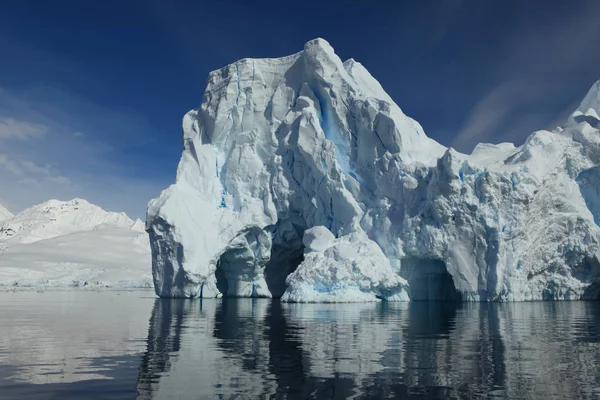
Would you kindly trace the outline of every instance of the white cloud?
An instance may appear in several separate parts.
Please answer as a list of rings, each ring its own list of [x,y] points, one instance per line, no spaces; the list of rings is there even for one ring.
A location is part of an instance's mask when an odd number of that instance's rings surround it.
[[[6,154],[0,154],[0,169],[3,169],[4,171],[13,175],[13,179],[18,177],[17,182],[28,185],[39,185],[41,180],[45,180],[56,183],[65,184],[71,184],[70,179],[62,175],[54,168],[49,165],[39,165],[33,161],[24,159],[19,160]]]
[[[1,168],[13,174],[13,175],[20,176],[24,175],[24,172],[17,162],[13,161],[7,154],[0,154],[0,168]]]
[[[41,187],[41,185],[39,181],[33,178],[29,177],[30,178],[21,179],[17,181],[20,185],[23,185],[32,187],[32,186],[37,188],[40,187]]]
[[[64,176],[59,175],[57,176],[49,176],[48,179],[49,180],[56,183],[63,184],[70,184],[71,182],[72,181],[68,178]]]
[[[451,143],[451,146],[460,151],[469,153],[477,143],[487,142],[496,143],[508,141],[520,145],[529,134],[536,130],[554,128],[564,121],[561,116],[554,116],[548,111],[534,106],[540,97],[557,95],[547,87],[541,87],[537,84],[530,82],[509,81],[501,83],[488,92],[471,110],[465,119],[461,128]]]
[[[473,147],[478,142],[485,141],[485,138],[493,138],[497,134],[496,129],[507,116],[520,104],[522,91],[522,86],[514,83],[503,83],[492,90],[482,99],[475,105],[467,117],[463,126],[452,142],[452,147],[465,152],[469,147]]]
[[[20,160],[20,163],[23,168],[29,172],[34,173],[32,174],[47,175],[51,175],[51,169],[49,165],[41,166],[37,165],[34,161],[28,160]]]
[[[21,121],[10,117],[0,117],[0,139],[12,139],[23,140],[39,138],[43,137],[46,133],[48,128],[44,125],[25,121]]]

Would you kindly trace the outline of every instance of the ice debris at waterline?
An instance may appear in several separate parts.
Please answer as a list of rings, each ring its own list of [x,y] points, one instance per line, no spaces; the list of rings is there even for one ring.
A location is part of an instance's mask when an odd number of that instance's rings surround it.
[[[183,121],[184,148],[175,183],[149,203],[146,226],[150,236],[155,290],[160,297],[213,297],[222,295],[249,297],[281,297],[285,301],[456,300],[598,299],[600,291],[599,231],[600,215],[600,136],[599,131],[600,83],[596,83],[566,125],[553,131],[536,131],[518,148],[508,143],[478,145],[470,156],[446,148],[426,136],[421,126],[403,113],[366,69],[352,59],[342,63],[326,41],[318,39],[308,42],[302,52],[278,59],[244,59],[210,74],[201,107],[186,114]]]

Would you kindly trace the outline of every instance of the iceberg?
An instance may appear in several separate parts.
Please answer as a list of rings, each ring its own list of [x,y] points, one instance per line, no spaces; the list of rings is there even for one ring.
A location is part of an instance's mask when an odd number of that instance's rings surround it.
[[[324,39],[314,39],[295,55],[272,59],[244,59],[210,73],[201,106],[183,116],[183,149],[175,183],[149,202],[146,221],[152,253],[152,270],[156,294],[161,297],[279,297],[288,302],[315,302],[431,300],[497,301],[592,299],[600,298],[600,134],[598,125],[600,83],[596,83],[577,110],[562,127],[534,132],[520,148],[508,143],[478,145],[470,156],[446,147],[427,137],[420,124],[406,115],[362,65],[351,59],[343,62]]]

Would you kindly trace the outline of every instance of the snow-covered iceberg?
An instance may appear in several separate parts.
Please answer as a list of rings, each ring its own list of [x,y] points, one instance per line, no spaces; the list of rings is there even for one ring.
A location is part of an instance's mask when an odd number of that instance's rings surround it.
[[[210,74],[201,107],[186,114],[183,121],[184,148],[175,183],[149,203],[145,228],[150,236],[155,290],[160,297],[273,296],[289,301],[433,300],[515,300],[599,298],[600,289],[600,196],[600,135],[598,124],[600,83],[595,85],[566,125],[553,131],[536,131],[522,146],[479,144],[470,156],[446,148],[426,136],[419,124],[405,115],[363,66],[353,60],[342,62],[325,40],[319,39],[308,42],[300,53],[278,59],[244,59]]]

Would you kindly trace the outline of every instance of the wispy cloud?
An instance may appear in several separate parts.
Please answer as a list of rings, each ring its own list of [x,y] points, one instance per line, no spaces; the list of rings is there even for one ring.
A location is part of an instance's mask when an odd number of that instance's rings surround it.
[[[9,172],[13,175],[18,176],[23,176],[24,172],[22,168],[20,167],[18,162],[16,162],[9,158],[10,157],[6,154],[0,154],[0,168],[4,169],[5,171]]]
[[[35,174],[44,175],[49,175],[51,174],[50,167],[49,165],[44,166],[40,166],[38,165],[34,162],[30,160],[20,160],[20,164],[28,171]]]
[[[5,139],[12,139],[25,140],[33,138],[39,138],[45,135],[47,128],[44,124],[37,124],[25,121],[20,121],[13,118],[0,116],[0,140]]]
[[[531,82],[519,81],[507,81],[499,84],[486,94],[472,109],[467,116],[459,133],[454,137],[451,146],[461,151],[470,151],[477,143],[486,142],[503,142],[507,141],[520,143],[533,131],[541,129],[552,129],[562,122],[548,110],[532,107],[542,96],[552,96],[556,95],[551,88]]]
[[[514,141],[519,146],[532,131],[539,129],[551,129],[563,122],[565,117],[576,107],[572,99],[577,98],[582,99],[588,89],[600,75],[593,76],[587,72],[590,80],[582,84],[582,79],[574,80],[575,75],[580,79],[585,66],[600,64],[600,56],[593,38],[600,37],[600,25],[595,21],[600,13],[600,1],[575,1],[566,9],[560,20],[545,20],[546,14],[540,12],[533,18],[525,18],[508,32],[503,42],[497,45],[504,61],[491,66],[490,75],[495,82],[471,109],[451,145],[461,151],[469,152],[479,142]],[[564,110],[556,114],[549,110]],[[523,11],[524,16],[531,15]],[[529,3],[523,2],[524,8]]]
[[[7,154],[0,154],[0,182],[4,182],[3,189],[10,188],[10,192],[19,192],[19,185],[42,187],[46,182],[63,185],[71,185],[71,180],[67,177],[62,175],[54,168],[49,165],[39,165],[31,160],[21,159],[15,158]],[[16,186],[9,182],[17,182]],[[10,196],[9,192],[4,196]]]

